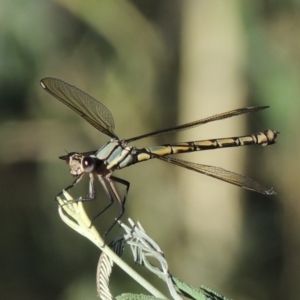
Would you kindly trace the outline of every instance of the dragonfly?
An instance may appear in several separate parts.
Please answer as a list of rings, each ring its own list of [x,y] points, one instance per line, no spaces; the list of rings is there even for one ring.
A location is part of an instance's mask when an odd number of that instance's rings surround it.
[[[265,109],[269,106],[248,107],[229,111],[188,123],[170,128],[159,130],[127,139],[119,139],[114,130],[115,126],[113,116],[106,106],[78,88],[56,78],[45,78],[40,81],[42,88],[73,110],[98,130],[110,137],[109,141],[98,150],[80,153],[72,152],[58,158],[66,161],[70,168],[70,174],[76,178],[73,182],[63,190],[68,190],[72,188],[88,173],[89,179],[88,196],[79,198],[75,201],[88,201],[96,198],[95,185],[95,178],[98,179],[109,199],[109,203],[93,220],[105,211],[117,200],[120,208],[119,214],[106,233],[108,233],[125,212],[125,204],[130,186],[129,182],[113,175],[114,171],[127,167],[134,164],[152,159],[157,159],[218,179],[234,185],[266,195],[272,195],[276,194],[273,188],[269,188],[250,178],[218,167],[195,163],[176,158],[170,155],[175,154],[250,145],[258,145],[265,146],[274,144],[278,133],[274,130],[269,129],[265,131],[243,136],[176,143],[150,147],[139,148],[130,145],[130,143],[144,138],[181,131],[211,122]],[[120,197],[114,183],[124,184],[125,189],[124,196]]]

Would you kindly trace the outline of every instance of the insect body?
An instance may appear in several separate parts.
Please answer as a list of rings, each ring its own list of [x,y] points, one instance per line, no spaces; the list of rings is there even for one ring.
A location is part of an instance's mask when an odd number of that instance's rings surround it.
[[[155,158],[189,169],[262,194],[271,195],[275,194],[273,188],[266,187],[248,177],[217,167],[194,163],[168,156],[174,154],[223,148],[228,147],[235,147],[249,145],[259,145],[266,146],[275,143],[277,132],[271,129],[253,134],[244,136],[177,143],[138,149],[129,143],[147,137],[175,132],[201,125],[214,121],[220,120],[247,113],[259,111],[268,107],[268,106],[242,108],[219,114],[171,128],[156,131],[125,140],[120,140],[114,132],[114,121],[111,112],[101,103],[79,89],[58,79],[52,78],[45,78],[41,80],[41,85],[44,89],[77,113],[93,126],[97,129],[110,137],[110,141],[96,151],[91,151],[83,153],[70,153],[59,158],[66,161],[70,167],[70,173],[75,176],[75,181],[69,186],[65,190],[72,188],[82,179],[85,174],[89,174],[90,179],[88,197],[77,199],[83,201],[90,200],[95,198],[94,178],[98,178],[110,200],[110,203],[100,214],[111,206],[116,199],[120,206],[120,213],[113,225],[109,228],[108,232],[124,213],[124,206],[130,185],[129,182],[117,177],[113,176],[113,171],[124,168],[136,163]],[[126,188],[126,190],[122,200],[115,187],[114,182],[122,183]]]

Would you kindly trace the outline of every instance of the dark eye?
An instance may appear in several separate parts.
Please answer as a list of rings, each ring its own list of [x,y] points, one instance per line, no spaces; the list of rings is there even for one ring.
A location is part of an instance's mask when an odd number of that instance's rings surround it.
[[[95,165],[95,161],[92,157],[86,156],[88,157],[84,157],[84,159],[82,161],[82,169],[85,171],[83,172],[89,173],[94,171]]]

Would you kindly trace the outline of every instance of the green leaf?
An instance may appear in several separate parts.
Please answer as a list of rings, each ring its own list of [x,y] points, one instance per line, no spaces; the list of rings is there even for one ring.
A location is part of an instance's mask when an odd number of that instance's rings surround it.
[[[190,285],[189,285],[175,277],[172,277],[173,282],[175,286],[182,295],[191,299],[200,300],[230,300],[225,297],[219,294],[210,288],[203,286],[199,288],[195,288]]]
[[[153,296],[144,295],[142,294],[137,294],[125,293],[116,297],[117,300],[167,300],[165,299],[157,298]]]
[[[184,282],[173,276],[172,275],[172,279],[174,283],[174,284],[182,295],[191,299],[202,300],[208,300],[204,294],[200,289],[192,287],[192,286],[187,284]]]
[[[229,299],[219,294],[210,288],[209,287],[201,286],[200,289],[203,290],[205,294],[207,299],[212,300],[229,300]]]

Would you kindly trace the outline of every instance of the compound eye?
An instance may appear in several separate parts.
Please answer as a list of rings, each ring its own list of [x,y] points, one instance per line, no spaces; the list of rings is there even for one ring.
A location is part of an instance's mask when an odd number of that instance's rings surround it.
[[[88,157],[84,157],[84,159],[82,161],[82,167],[84,171],[84,172],[89,173],[94,171],[95,167],[95,161],[92,157],[86,156]]]

